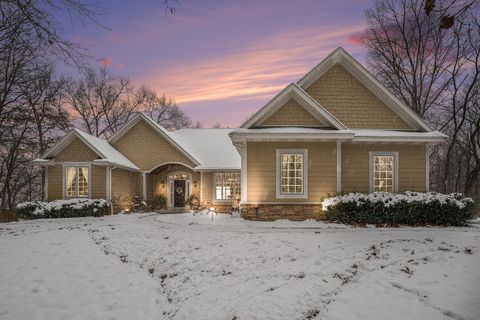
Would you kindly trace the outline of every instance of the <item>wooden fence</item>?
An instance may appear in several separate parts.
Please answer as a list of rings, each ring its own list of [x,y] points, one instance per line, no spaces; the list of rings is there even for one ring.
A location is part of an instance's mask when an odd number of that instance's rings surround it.
[[[17,221],[18,219],[16,212],[12,210],[8,210],[2,211],[0,209],[0,223],[4,223],[8,222]]]

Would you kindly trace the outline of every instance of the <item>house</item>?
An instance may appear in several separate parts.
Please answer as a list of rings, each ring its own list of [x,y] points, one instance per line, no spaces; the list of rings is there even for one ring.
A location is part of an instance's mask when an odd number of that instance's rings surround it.
[[[166,195],[169,208],[183,207],[190,194],[197,195],[203,205],[213,206],[219,211],[229,211],[232,205],[232,198],[239,197],[244,218],[267,219],[285,218],[300,219],[322,217],[321,198],[340,192],[376,192],[428,191],[429,182],[428,146],[445,141],[445,135],[432,129],[429,125],[389,91],[342,48],[338,48],[296,83],[290,84],[237,129],[185,129],[169,132],[141,112],[107,140],[97,138],[77,129],[71,131],[34,163],[45,167],[47,172],[46,189],[48,200],[72,197],[106,198],[119,207],[129,207],[134,196],[149,200],[159,194]]]

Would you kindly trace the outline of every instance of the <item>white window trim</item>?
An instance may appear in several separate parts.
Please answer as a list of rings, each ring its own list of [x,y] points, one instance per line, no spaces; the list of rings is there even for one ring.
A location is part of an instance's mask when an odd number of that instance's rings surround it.
[[[369,152],[369,191],[370,193],[374,192],[374,177],[373,173],[374,171],[373,164],[374,166],[373,158],[376,156],[391,156],[394,158],[393,173],[393,191],[394,193],[398,192],[399,178],[398,170],[399,158],[399,154],[400,153],[396,152],[376,151],[378,152]]]
[[[276,198],[279,199],[308,199],[308,149],[277,149],[276,152]],[[281,154],[303,154],[303,162],[302,166],[303,176],[303,194],[281,194]]]
[[[231,172],[223,171],[221,172],[214,172],[213,175],[213,196],[214,202],[222,203],[226,203],[234,201],[234,198],[228,199],[218,199],[217,197],[216,190],[217,174],[238,174],[241,181],[240,182],[240,197],[242,193],[242,177],[241,172]]]
[[[62,190],[63,198],[81,198],[77,196],[73,197],[67,197],[66,194],[66,180],[65,182],[66,176],[66,168],[69,167],[87,167],[89,168],[88,173],[88,196],[86,197],[80,197],[83,198],[92,198],[92,194],[91,190],[92,186],[92,182],[91,178],[92,172],[92,163],[90,162],[64,162],[62,166]]]

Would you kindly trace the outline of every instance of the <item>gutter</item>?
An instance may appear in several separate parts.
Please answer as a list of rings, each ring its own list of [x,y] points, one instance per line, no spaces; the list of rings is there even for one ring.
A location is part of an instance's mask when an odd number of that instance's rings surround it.
[[[95,165],[104,166],[108,166],[108,165],[112,166],[116,168],[122,169],[135,172],[140,172],[141,170],[137,167],[134,168],[118,164],[105,159],[97,159],[93,161],[94,166]]]

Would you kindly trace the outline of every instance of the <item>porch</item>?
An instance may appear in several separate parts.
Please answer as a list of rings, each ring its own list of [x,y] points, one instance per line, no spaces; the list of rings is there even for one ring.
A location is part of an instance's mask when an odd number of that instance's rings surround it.
[[[194,171],[193,169],[185,165],[177,163],[167,163],[159,166],[149,172],[142,172],[143,192],[143,200],[152,201],[158,196],[163,195],[167,200],[167,209],[171,209],[175,208],[182,209],[186,208],[188,200],[191,195],[195,195],[200,200],[202,195],[201,188],[201,179],[202,173]]]
[[[176,210],[185,210],[189,209],[188,200],[192,195],[196,197],[202,207],[213,206],[217,212],[231,212],[232,208],[240,199],[240,170],[219,172],[196,170],[182,163],[174,163],[170,162],[158,166],[151,171],[142,173],[143,191],[143,199],[150,201],[154,201],[159,195],[163,195],[167,199],[166,212],[173,212]]]

